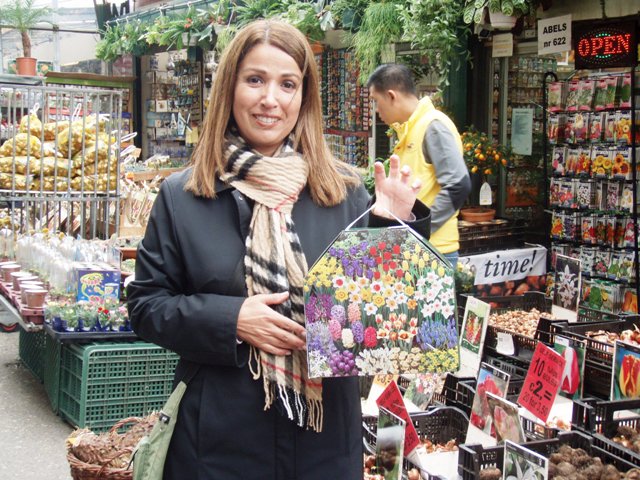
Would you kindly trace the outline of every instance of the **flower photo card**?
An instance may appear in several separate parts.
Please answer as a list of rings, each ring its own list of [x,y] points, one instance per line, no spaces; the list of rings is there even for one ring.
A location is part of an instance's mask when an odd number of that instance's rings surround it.
[[[479,370],[476,383],[476,391],[473,399],[469,425],[466,438],[467,443],[479,442],[484,446],[496,445],[495,438],[491,433],[493,428],[492,421],[486,394],[489,392],[501,397],[505,397],[507,393],[510,374],[486,363],[482,363]]]
[[[403,460],[406,422],[401,418],[380,406],[380,413],[378,419],[376,446],[376,462],[377,472],[381,474],[385,480],[401,480],[402,476],[402,464]]]
[[[503,478],[511,480],[548,480],[548,459],[542,455],[535,452],[523,446],[507,440],[505,444],[503,471]]]
[[[640,347],[621,341],[615,341],[613,361],[613,369],[611,383],[611,400],[630,399],[640,399]]]
[[[553,304],[572,311],[577,311],[580,288],[581,275],[580,270],[581,263],[579,259],[562,255],[556,255],[555,289],[553,299]]]
[[[480,364],[483,346],[486,334],[490,312],[490,304],[482,301],[474,297],[468,297],[466,305],[460,335],[460,369],[458,373],[459,376],[469,376],[476,377]]]
[[[458,370],[459,359],[453,267],[429,243],[407,226],[375,229],[348,229],[343,231],[309,270],[304,287],[308,368],[310,377],[365,376],[381,374],[426,373],[441,373]]]
[[[525,443],[525,436],[520,417],[518,405],[490,392],[486,392],[486,397],[492,424],[491,435],[496,439],[498,444],[508,440],[517,443]]]
[[[584,383],[584,372],[586,349],[586,340],[582,340],[564,337],[560,335],[555,335],[553,349],[565,358],[565,366],[562,375],[559,393],[563,396],[570,399],[578,399],[582,398],[583,387]]]

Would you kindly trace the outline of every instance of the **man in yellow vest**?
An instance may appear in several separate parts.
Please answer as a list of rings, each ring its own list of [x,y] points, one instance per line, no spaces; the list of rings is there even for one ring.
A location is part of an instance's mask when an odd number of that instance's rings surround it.
[[[411,170],[422,182],[422,187],[417,197],[431,209],[431,233],[430,242],[456,267],[459,247],[459,237],[457,216],[471,189],[471,183],[468,171],[463,159],[463,149],[460,135],[455,125],[445,114],[434,107],[429,97],[418,99],[412,73],[406,66],[399,64],[385,64],[380,66],[372,73],[367,82],[370,95],[376,103],[377,112],[382,120],[396,131],[398,140],[393,153],[400,157],[402,165],[409,165]]]

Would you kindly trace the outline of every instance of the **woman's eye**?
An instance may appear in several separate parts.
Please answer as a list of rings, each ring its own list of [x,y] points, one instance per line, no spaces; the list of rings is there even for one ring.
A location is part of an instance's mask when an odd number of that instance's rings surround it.
[[[261,78],[257,76],[251,76],[247,78],[247,82],[250,84],[257,84],[261,82]]]
[[[284,88],[289,89],[294,89],[296,88],[296,84],[292,81],[285,81],[283,84]]]

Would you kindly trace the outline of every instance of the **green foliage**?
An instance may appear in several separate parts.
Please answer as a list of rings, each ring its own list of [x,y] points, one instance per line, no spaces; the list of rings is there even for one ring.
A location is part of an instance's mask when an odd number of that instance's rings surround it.
[[[449,71],[453,68],[458,69],[468,60],[469,56],[466,46],[469,29],[462,23],[461,4],[460,0],[443,0],[436,2],[429,0],[416,0],[409,4],[407,8],[402,11],[401,19],[406,38],[410,39],[413,48],[418,50],[426,57],[428,70],[437,72],[440,90],[447,86]]]
[[[312,41],[321,41],[324,37],[325,31],[334,27],[333,15],[331,11],[324,0],[316,0],[316,2],[298,2],[294,0],[290,0],[286,11],[280,15],[283,20],[295,26]]]
[[[371,2],[364,11],[363,20],[359,30],[353,37],[353,46],[356,57],[360,65],[360,81],[364,84],[372,72],[381,62],[382,51],[390,44],[401,40],[403,32],[401,18],[402,12],[405,7],[403,0],[392,0],[381,2]]]
[[[363,183],[370,195],[374,195],[375,191],[374,165],[377,161],[382,162],[385,169],[386,174],[388,175],[389,169],[389,159],[379,158],[374,160],[370,158],[369,164],[363,176]]]
[[[335,0],[330,7],[332,13],[336,24],[344,29],[356,33],[359,29],[366,9],[370,2],[370,0]]]
[[[245,0],[243,5],[237,6],[235,10],[236,16],[236,21],[239,27],[241,27],[257,19],[263,19],[270,18],[283,13],[287,10],[288,6],[285,2],[281,2],[272,0]]]

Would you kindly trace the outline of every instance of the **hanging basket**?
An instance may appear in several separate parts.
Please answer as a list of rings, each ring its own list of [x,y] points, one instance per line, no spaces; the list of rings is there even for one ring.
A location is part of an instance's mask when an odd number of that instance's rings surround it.
[[[508,31],[512,29],[515,25],[517,21],[517,16],[509,16],[505,15],[501,12],[493,12],[489,9],[489,20],[491,25],[494,30],[504,30]]]

